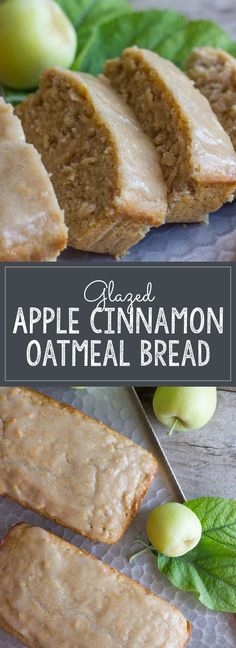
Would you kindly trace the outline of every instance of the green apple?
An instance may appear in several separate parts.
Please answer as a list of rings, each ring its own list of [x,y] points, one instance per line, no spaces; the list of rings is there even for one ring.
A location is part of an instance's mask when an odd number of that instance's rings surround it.
[[[153,400],[153,406],[155,415],[160,422],[172,431],[174,429],[181,432],[201,428],[209,421],[215,412],[217,401],[217,392],[216,387],[165,387],[161,386],[156,389]]]
[[[176,557],[181,556],[188,552],[196,546],[200,540],[202,533],[202,528],[200,520],[192,510],[181,504],[173,502],[168,502],[152,510],[147,521],[147,535],[153,547],[163,554],[170,557]]]
[[[74,28],[60,7],[52,0],[3,0],[0,4],[0,82],[12,88],[21,89],[30,89],[37,86],[42,71],[49,67],[57,65],[67,68],[72,64],[76,53],[77,39]]]
[[[71,387],[71,389],[78,390],[85,389],[85,386],[75,386]]]

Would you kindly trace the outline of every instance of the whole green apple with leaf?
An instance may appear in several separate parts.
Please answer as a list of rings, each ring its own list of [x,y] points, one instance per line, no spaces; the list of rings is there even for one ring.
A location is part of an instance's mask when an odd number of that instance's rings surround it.
[[[37,86],[40,73],[46,68],[57,65],[97,75],[101,71],[106,60],[120,55],[124,48],[134,45],[150,49],[184,69],[186,59],[194,47],[206,45],[221,48],[236,56],[236,44],[220,26],[209,20],[201,20],[189,21],[187,17],[176,11],[165,9],[147,9],[143,11],[136,11],[128,0],[0,0],[0,81],[4,86],[2,90],[7,100],[16,104],[27,94],[27,90]]]
[[[234,500],[217,497],[203,497],[190,500],[184,504],[168,502],[154,509],[149,515],[147,521],[147,533],[150,544],[141,539],[136,540],[143,548],[131,556],[131,561],[140,554],[151,552],[158,570],[164,574],[178,589],[195,593],[201,603],[208,608],[220,612],[236,612],[236,504]]]

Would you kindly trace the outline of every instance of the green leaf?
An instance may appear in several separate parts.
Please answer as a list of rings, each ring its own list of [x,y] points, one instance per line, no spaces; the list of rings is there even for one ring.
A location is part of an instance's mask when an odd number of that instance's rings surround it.
[[[209,46],[220,48],[225,50],[236,56],[236,44],[223,29],[213,22],[205,20],[195,20],[187,23],[184,28],[174,35],[174,38],[168,37],[156,51],[162,56],[171,60],[177,65],[183,68],[187,58],[194,47]]]
[[[106,59],[120,55],[124,48],[134,45],[152,50],[162,56],[171,60],[177,65],[183,68],[186,59],[193,47],[205,45],[222,48],[236,56],[236,43],[215,23],[205,20],[187,21],[187,18],[174,11],[166,10],[149,10],[141,12],[132,12],[128,15],[123,14],[96,26],[87,40],[83,38],[83,28],[81,28],[82,36],[79,45],[78,54],[73,69],[80,69],[95,74],[101,72]]]
[[[236,502],[232,500],[215,497],[207,497],[189,500],[186,505],[196,514],[201,521],[203,532],[203,537],[214,540],[230,549],[233,549],[236,553]]]
[[[128,0],[109,0],[55,0],[60,6],[76,28],[79,28],[82,23],[85,33],[106,20],[108,20],[118,15],[133,10]]]
[[[24,100],[27,96],[28,92],[26,91],[15,91],[6,87],[2,86],[0,86],[0,96],[4,97],[5,100],[10,103],[15,104],[16,104]]]
[[[84,71],[94,74],[100,73],[106,60],[119,55],[125,47],[135,45],[152,50],[171,60],[183,69],[187,57],[193,47],[204,45],[219,47],[236,56],[236,43],[218,26],[214,23],[206,20],[188,21],[186,17],[174,11],[168,10],[148,10],[140,12],[134,12],[128,0],[56,0],[74,25],[76,29],[78,38],[78,49],[72,69]],[[22,95],[17,92],[4,90],[7,100],[16,103]]]
[[[158,569],[167,576],[172,583],[179,589],[196,593],[202,604],[215,611],[236,612],[236,501],[219,498],[206,497],[188,501],[186,505],[194,511],[201,521],[203,530],[202,537],[196,548],[181,557],[171,559],[158,553],[157,560]]]
[[[169,558],[162,555],[158,555],[157,560],[158,569],[167,576],[172,583],[180,590],[195,592],[198,596],[201,603],[212,610],[228,612],[236,612],[236,552],[203,537],[197,547],[183,556],[178,558]]]
[[[172,36],[187,24],[187,19],[183,16],[173,11],[163,10],[147,10],[149,11],[127,13],[107,21],[94,29],[84,48],[80,49],[76,60],[73,66],[74,69],[79,69],[93,74],[97,74],[102,71],[105,61],[109,58],[119,56],[124,48],[130,46],[135,45],[157,51],[162,41],[172,34]]]
[[[77,30],[78,48],[76,59],[72,67],[76,70],[81,68],[80,61],[83,60],[85,53],[92,43],[95,35],[95,42],[98,27],[120,15],[124,14],[131,13],[132,9],[127,0],[119,0],[115,4],[113,0],[97,0],[91,4],[90,8]]]
[[[57,4],[62,8],[64,12],[71,21],[76,28],[84,19],[91,8],[95,3],[99,2],[99,0],[56,0]]]

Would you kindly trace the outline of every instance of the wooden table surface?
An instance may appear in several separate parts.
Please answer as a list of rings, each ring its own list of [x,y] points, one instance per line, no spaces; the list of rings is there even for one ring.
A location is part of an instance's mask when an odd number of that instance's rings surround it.
[[[235,0],[190,0],[186,2],[186,0],[130,0],[136,9],[158,8],[161,9],[163,8],[174,9],[183,13],[194,19],[205,18],[213,20],[218,23],[236,39],[236,4]]]
[[[236,499],[236,392],[219,390],[217,408],[214,416],[207,426],[199,430],[183,433],[173,433],[172,437],[168,437],[166,429],[158,423],[153,413],[152,402],[153,390],[142,388],[136,389],[152,426],[156,429],[160,441],[187,499],[203,496],[218,496]]]

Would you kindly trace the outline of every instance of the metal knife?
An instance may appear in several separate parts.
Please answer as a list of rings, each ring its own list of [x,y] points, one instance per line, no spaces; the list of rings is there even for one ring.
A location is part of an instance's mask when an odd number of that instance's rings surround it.
[[[137,392],[135,388],[131,386],[130,391],[133,400],[139,413],[140,418],[144,423],[150,434],[155,440],[156,449],[157,453],[157,457],[159,461],[159,469],[162,474],[164,481],[166,481],[171,492],[175,500],[182,502],[187,501],[183,491],[166,455],[159,440],[156,432],[152,426],[147,416]]]

